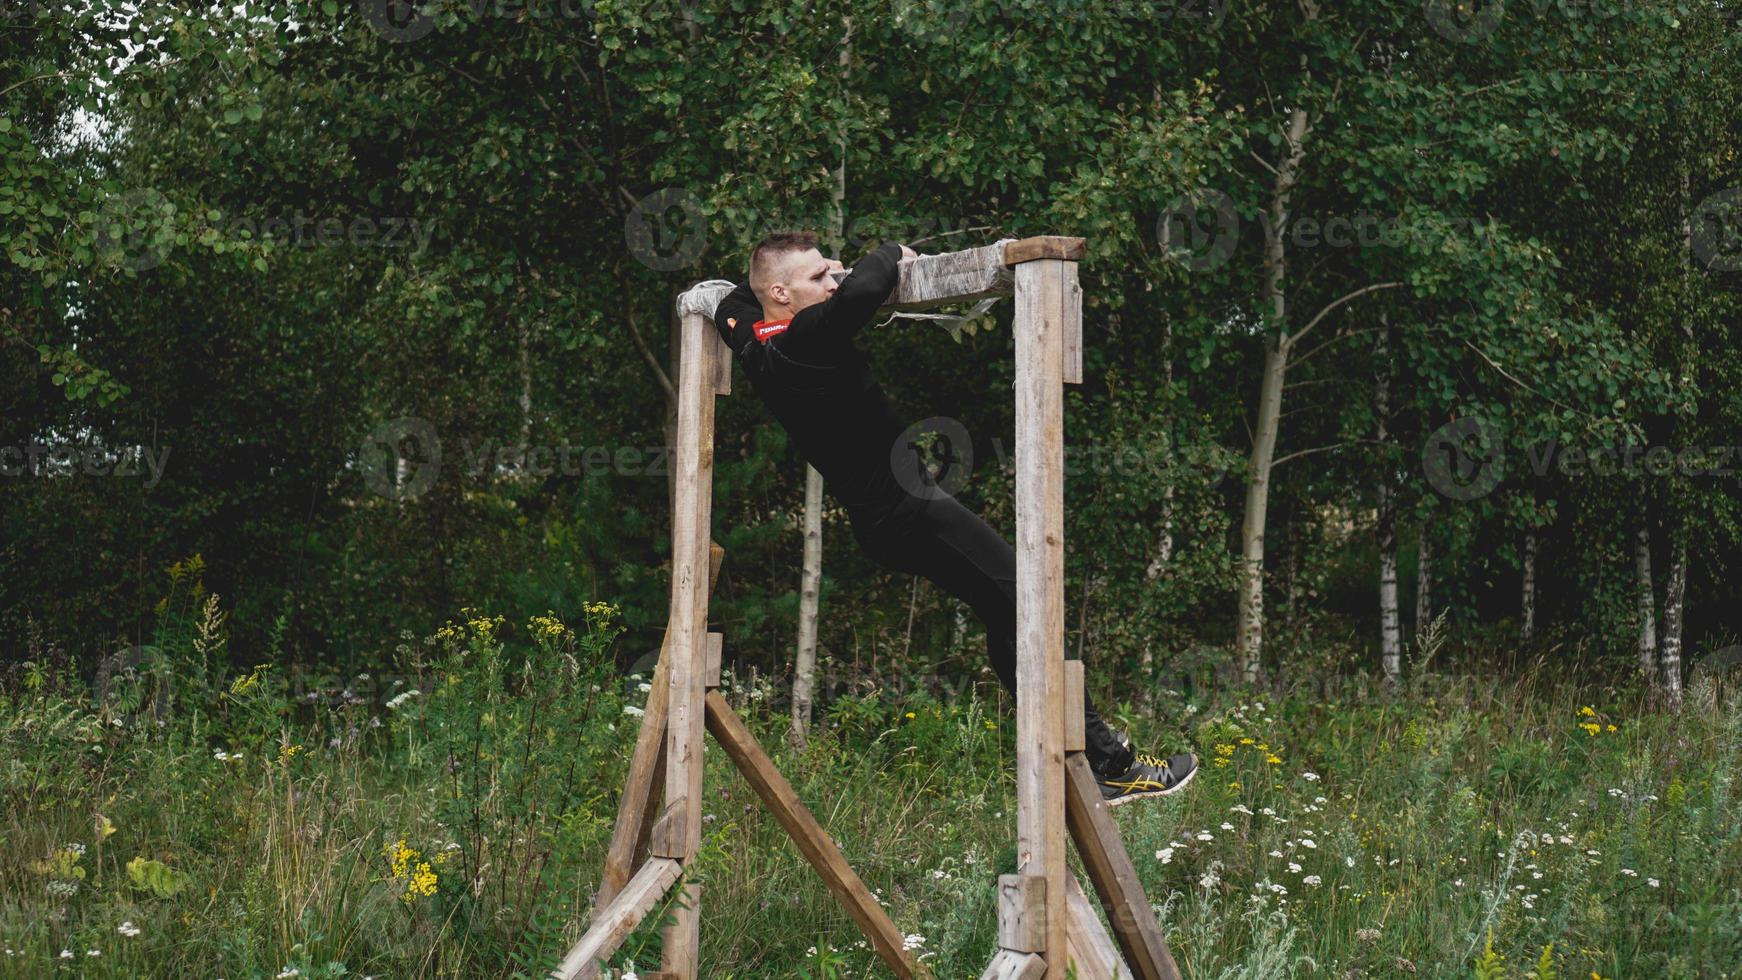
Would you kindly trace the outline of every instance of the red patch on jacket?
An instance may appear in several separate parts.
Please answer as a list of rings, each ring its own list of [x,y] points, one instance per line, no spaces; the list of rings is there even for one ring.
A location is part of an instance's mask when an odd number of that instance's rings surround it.
[[[773,321],[758,321],[753,324],[753,332],[755,339],[761,343],[766,344],[775,336],[786,331],[791,323],[791,318]]]

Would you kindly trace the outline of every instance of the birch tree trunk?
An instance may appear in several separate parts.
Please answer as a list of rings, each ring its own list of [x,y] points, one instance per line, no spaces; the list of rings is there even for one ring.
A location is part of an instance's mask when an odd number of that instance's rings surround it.
[[[1651,566],[1651,537],[1649,527],[1642,525],[1637,532],[1635,546],[1635,563],[1637,587],[1636,606],[1639,618],[1639,632],[1637,640],[1637,655],[1638,665],[1647,682],[1656,685],[1657,641],[1655,619],[1655,600]]]
[[[1433,613],[1431,599],[1433,579],[1432,574],[1432,541],[1428,523],[1424,520],[1418,525],[1418,555],[1415,612],[1415,631],[1418,639],[1432,620]]]
[[[797,650],[791,708],[792,714],[791,735],[793,743],[802,748],[807,744],[812,717],[812,702],[814,698],[817,630],[822,556],[821,519],[823,480],[819,472],[807,464],[804,516],[804,540]]]
[[[807,464],[804,515],[804,546],[795,672],[792,700],[791,740],[802,749],[808,740],[815,683],[816,650],[822,556],[821,525],[823,479],[819,472]],[[835,185],[832,191],[832,236],[837,258],[844,258],[844,204],[846,189],[846,146],[844,125],[837,138],[838,165],[835,171]],[[844,89],[850,69],[852,22],[851,17],[843,17],[844,38],[839,57],[840,80]]]
[[[1677,540],[1668,576],[1664,612],[1664,626],[1661,661],[1662,668],[1661,685],[1667,707],[1674,710],[1680,707],[1682,698],[1681,669],[1687,564],[1687,546],[1685,541]]]
[[[1538,540],[1538,534],[1534,530],[1526,533],[1523,550],[1522,567],[1521,628],[1521,641],[1527,644],[1533,640],[1534,634],[1536,603],[1536,567]]]
[[[1379,560],[1379,591],[1382,669],[1387,683],[1396,686],[1401,680],[1401,632],[1398,597],[1395,495],[1388,452],[1389,436],[1387,423],[1390,408],[1391,382],[1389,336],[1389,324],[1385,323],[1376,345],[1376,359],[1378,370],[1375,387],[1376,440],[1379,444],[1382,467],[1379,488],[1377,535]]]
[[[1290,154],[1277,165],[1265,231],[1264,298],[1267,309],[1267,339],[1254,441],[1250,457],[1244,517],[1241,532],[1241,557],[1235,644],[1246,683],[1256,683],[1260,671],[1263,640],[1263,574],[1268,495],[1280,420],[1284,378],[1290,354],[1285,279],[1287,258],[1284,243],[1289,216],[1289,203],[1304,155],[1303,139],[1308,125],[1305,108],[1292,109],[1284,136]]]

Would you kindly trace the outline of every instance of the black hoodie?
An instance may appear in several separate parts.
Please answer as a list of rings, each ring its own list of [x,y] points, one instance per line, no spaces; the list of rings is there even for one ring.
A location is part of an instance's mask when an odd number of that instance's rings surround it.
[[[779,321],[754,330],[762,315],[761,305],[748,283],[741,284],[716,306],[713,322],[734,353],[756,391],[805,458],[822,475],[830,492],[847,508],[866,511],[898,503],[907,496],[892,470],[891,455],[903,427],[863,353],[852,342],[888,299],[898,283],[899,244],[887,242],[861,259],[828,300],[800,311],[781,330]],[[896,454],[898,466],[912,453]]]

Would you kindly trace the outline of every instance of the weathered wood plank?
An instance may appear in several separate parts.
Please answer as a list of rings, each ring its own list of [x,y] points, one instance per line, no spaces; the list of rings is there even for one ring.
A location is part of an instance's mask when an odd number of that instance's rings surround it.
[[[1079,660],[1064,660],[1064,686],[1063,690],[1064,734],[1063,748],[1066,753],[1084,751],[1086,744],[1084,708],[1085,701],[1084,686],[1084,664]]]
[[[903,936],[839,850],[770,759],[749,730],[718,691],[708,691],[706,701],[708,729],[860,929],[887,966],[900,978],[930,977],[929,971],[903,949]]]
[[[1179,980],[1179,973],[1110,812],[1104,807],[1099,787],[1084,755],[1075,752],[1066,758],[1065,770],[1067,777],[1067,822],[1078,852],[1096,890],[1128,967],[1140,980]]]
[[[583,980],[596,976],[598,961],[609,957],[651,910],[681,874],[681,864],[669,858],[654,858],[643,865],[612,902],[605,905],[596,913],[586,934],[570,949],[551,976],[560,980]]]
[[[1046,878],[1046,980],[1065,980],[1068,959],[1065,928],[1064,673],[1064,470],[1062,345],[1067,261],[1043,259],[1017,265],[1015,322],[1016,398],[1017,716],[1018,867]]]
[[[680,799],[667,806],[655,824],[651,833],[650,848],[652,856],[679,860],[686,858],[685,843],[682,837],[682,825],[688,800]]]
[[[712,491],[715,353],[722,348],[705,314],[691,313],[682,316],[677,440],[674,454],[676,469],[673,515],[673,579],[668,621],[670,668],[665,800],[686,801],[678,837],[685,862],[695,854],[701,836],[705,678],[705,638],[709,595],[706,584]],[[663,944],[662,969],[685,980],[694,980],[698,973],[699,889],[693,885],[687,890],[693,901],[675,911]]]
[[[655,668],[639,734],[621,799],[614,832],[604,865],[600,886],[594,900],[595,910],[609,905],[646,856],[653,821],[657,813],[665,778],[664,769],[669,682],[669,652],[671,633],[668,628]],[[717,585],[725,551],[719,544],[709,541],[709,592]]]
[[[1046,961],[1036,953],[1000,949],[982,975],[980,980],[1038,980],[1046,974]]]
[[[1004,240],[990,245],[945,253],[918,256],[901,262],[898,286],[882,307],[886,310],[915,311],[990,297],[1011,295],[1014,287],[1014,277],[1005,248],[1015,240]],[[679,296],[677,306],[680,316],[698,313],[710,317],[719,303],[734,288],[731,284],[703,285],[693,287]],[[833,273],[838,282],[853,271],[849,269]]]
[[[724,633],[710,631],[706,634],[704,680],[705,687],[710,689],[719,687],[721,679]]]
[[[1081,980],[1134,980],[1130,971],[1121,960],[1117,948],[1098,917],[1094,908],[1073,875],[1068,878],[1067,906],[1069,941],[1072,961]]]
[[[1017,240],[1008,240],[1004,244],[1003,263],[1013,266],[1030,261],[1051,259],[1075,262],[1082,261],[1086,255],[1086,240],[1080,237],[1060,236],[1038,236]]]
[[[999,946],[1004,949],[1025,952],[1039,952],[1043,950],[1046,938],[1046,881],[1044,877],[1033,875],[1009,874],[999,876],[998,904],[999,918]]]

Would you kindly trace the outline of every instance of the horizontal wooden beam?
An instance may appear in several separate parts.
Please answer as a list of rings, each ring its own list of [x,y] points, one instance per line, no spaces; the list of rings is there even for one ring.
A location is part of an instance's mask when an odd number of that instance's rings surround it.
[[[1012,294],[1014,287],[1013,265],[1041,259],[1083,260],[1085,253],[1085,239],[1062,236],[1040,236],[1023,239],[1007,239],[985,246],[906,259],[900,263],[900,282],[883,307],[887,310],[914,311]],[[683,293],[678,300],[679,314],[699,312],[710,316],[719,303],[735,286],[725,283],[703,283]],[[844,279],[852,270],[835,272],[837,281]]]

